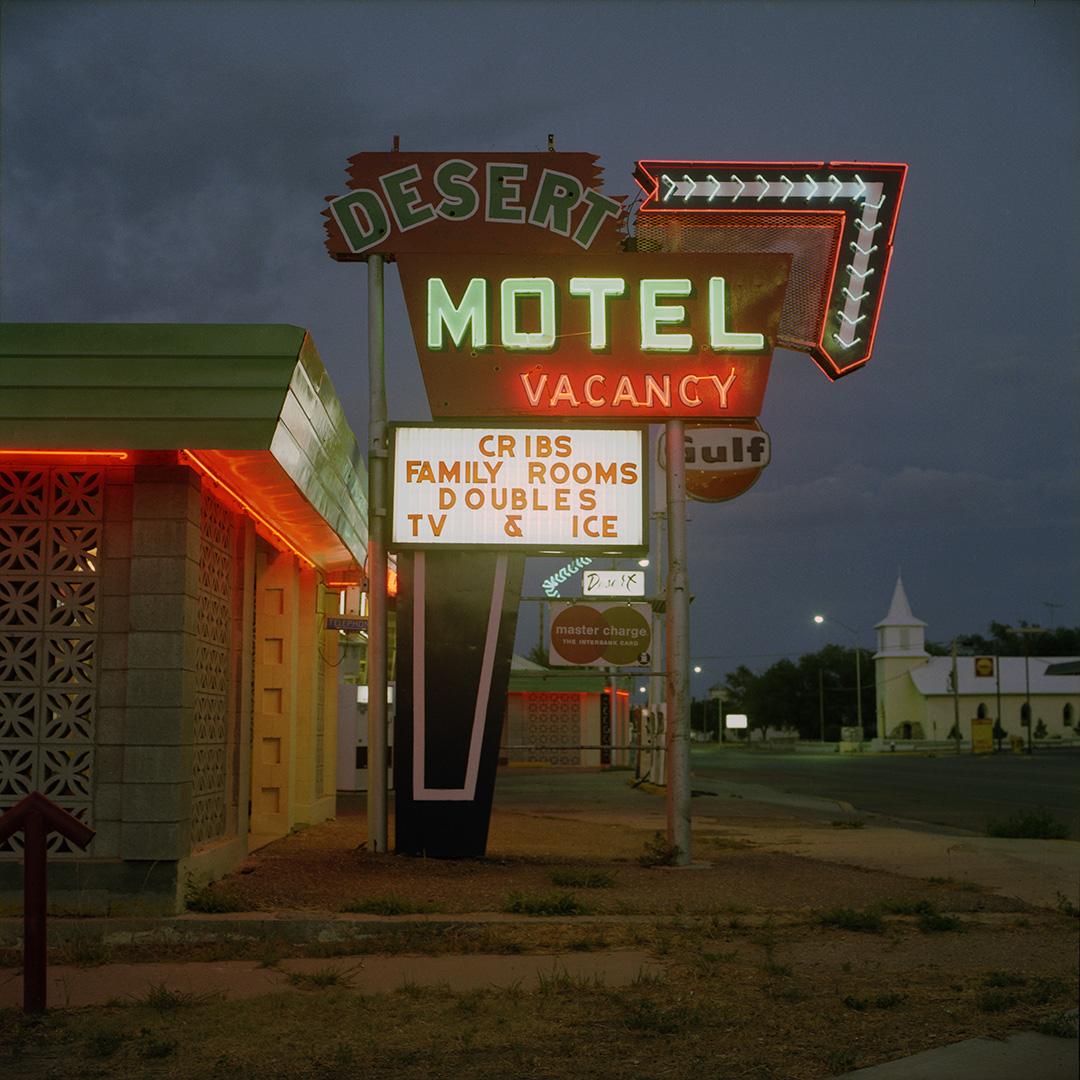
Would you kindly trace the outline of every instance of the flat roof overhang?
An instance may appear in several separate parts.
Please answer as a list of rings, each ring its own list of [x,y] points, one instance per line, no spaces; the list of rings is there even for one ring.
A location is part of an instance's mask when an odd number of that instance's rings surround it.
[[[357,442],[308,331],[297,326],[269,324],[8,324],[0,324],[0,449],[68,451],[176,451],[181,461],[210,475],[252,514],[258,530],[276,547],[284,545],[329,575],[344,575],[359,581],[367,550],[367,473]]]

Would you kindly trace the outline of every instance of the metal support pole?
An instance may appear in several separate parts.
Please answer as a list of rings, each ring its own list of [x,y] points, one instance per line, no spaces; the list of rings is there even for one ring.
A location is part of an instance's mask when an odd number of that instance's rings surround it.
[[[367,671],[368,687],[368,755],[367,838],[369,852],[388,851],[387,826],[387,569],[386,530],[387,404],[385,386],[384,344],[384,261],[382,255],[370,255],[368,259],[368,354],[369,364],[368,499],[368,569],[369,617]]]
[[[819,706],[819,718],[820,740],[824,745],[825,737],[824,697],[823,694],[823,669],[819,667],[818,674]]]
[[[684,425],[683,420],[669,420],[666,424],[666,457],[668,540],[668,567],[666,597],[667,747],[668,784],[666,788],[667,840],[678,848],[677,864],[686,866],[691,860],[691,801],[689,755],[690,684],[689,673],[690,641],[686,524],[685,453]]]
[[[863,721],[861,684],[861,652],[859,647],[856,643],[855,649],[856,667],[857,714],[857,723],[860,730],[860,741],[863,737],[862,723]]]
[[[996,686],[996,712],[997,716],[995,721],[997,750],[1001,750],[1002,737],[997,735],[997,731],[1003,731],[1001,704],[1001,675],[1000,656],[995,652],[994,662],[995,666]]]
[[[1033,752],[1033,717],[1030,702],[1030,682],[1029,659],[1029,643],[1027,635],[1024,635],[1025,653],[1025,688],[1027,712],[1027,724],[1028,728],[1027,739],[1027,753],[1030,757]]]
[[[659,468],[654,459],[652,465],[652,510],[650,514],[650,559],[654,574],[653,595],[659,597],[665,592],[662,522],[664,518],[664,498],[658,478]],[[651,723],[651,732],[649,740],[649,778],[653,784],[665,784],[665,775],[663,757],[659,744],[660,707],[664,700],[664,674],[649,674],[647,702]],[[652,667],[655,672],[662,666],[659,661],[665,654],[662,649],[664,621],[654,608],[651,619],[651,651],[653,659]]]
[[[957,657],[957,641],[954,636],[951,649],[952,665],[953,701],[954,711],[955,753],[960,754],[961,733],[960,728],[959,699]]]

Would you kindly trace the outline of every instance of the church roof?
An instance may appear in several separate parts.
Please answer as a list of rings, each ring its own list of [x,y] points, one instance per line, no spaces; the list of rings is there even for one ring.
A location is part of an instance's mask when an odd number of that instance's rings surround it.
[[[1074,657],[1029,657],[1030,691],[1032,695],[1080,695],[1080,675],[1055,675],[1046,673],[1049,666],[1078,660]],[[951,694],[950,676],[952,668],[952,657],[939,656],[912,670],[910,676],[917,690],[925,696]],[[997,675],[975,676],[975,657],[961,656],[957,658],[958,691],[961,696],[978,696],[989,698],[997,694]],[[999,658],[1001,694],[1012,696],[1026,694],[1025,657],[1004,656]]]
[[[928,624],[914,616],[904,589],[901,577],[898,577],[889,610],[884,619],[876,624],[876,628],[891,626],[918,627],[924,627]]]

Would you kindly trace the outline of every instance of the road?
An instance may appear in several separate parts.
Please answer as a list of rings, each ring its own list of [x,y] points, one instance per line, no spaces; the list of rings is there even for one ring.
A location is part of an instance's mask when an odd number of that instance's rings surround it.
[[[802,754],[700,746],[693,747],[691,765],[694,775],[737,783],[760,784],[785,792],[844,800],[860,811],[984,833],[989,819],[1007,817],[1019,810],[1043,807],[1072,827],[1072,839],[1080,839],[1080,751],[1056,751],[1033,756],[1003,754],[983,756],[943,753],[933,756],[898,754]]]

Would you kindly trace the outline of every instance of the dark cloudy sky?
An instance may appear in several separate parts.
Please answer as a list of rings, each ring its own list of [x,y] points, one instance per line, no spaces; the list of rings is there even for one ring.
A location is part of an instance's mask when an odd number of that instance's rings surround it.
[[[726,505],[694,505],[690,533],[694,656],[706,658],[697,693],[741,660],[756,667],[824,643],[809,616],[820,609],[858,628],[869,646],[901,565],[909,596],[934,640],[985,629],[991,619],[1080,624],[1078,320],[1080,225],[1074,198],[1080,162],[1080,4],[1051,2],[623,3],[39,2],[2,3],[2,311],[6,321],[291,322],[309,327],[360,437],[366,428],[365,267],[332,263],[323,249],[323,195],[343,192],[345,158],[361,150],[389,149],[393,134],[410,150],[543,150],[552,131],[559,149],[599,153],[609,193],[629,193],[636,158],[907,161],[911,167],[875,355],[866,369],[832,385],[801,354],[777,353],[762,419],[773,440],[773,462],[750,493]],[[396,277],[388,273],[388,389],[392,419],[429,418]],[[529,590],[560,563],[530,560]],[[530,646],[537,613],[530,604],[518,644]]]

